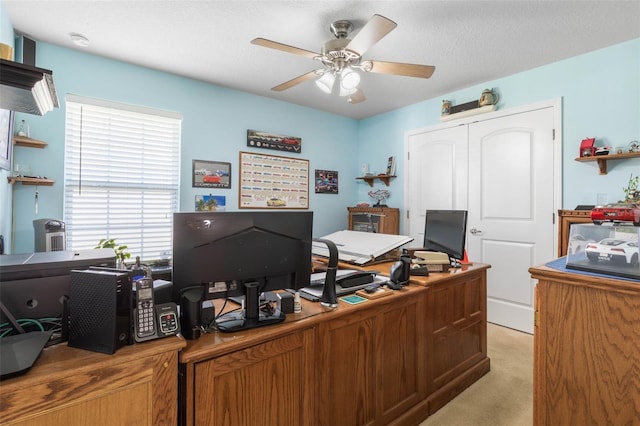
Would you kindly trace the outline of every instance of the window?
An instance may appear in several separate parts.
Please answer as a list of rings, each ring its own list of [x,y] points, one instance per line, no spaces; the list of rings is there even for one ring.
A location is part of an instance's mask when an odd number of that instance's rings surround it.
[[[172,213],[178,210],[179,196],[179,165],[181,124],[182,119],[180,114],[67,95],[66,100],[66,117],[64,195],[64,220],[66,224],[67,244],[68,249],[92,249],[104,238],[115,238],[118,245],[127,245],[133,261],[137,255],[146,262],[169,257],[172,244]]]

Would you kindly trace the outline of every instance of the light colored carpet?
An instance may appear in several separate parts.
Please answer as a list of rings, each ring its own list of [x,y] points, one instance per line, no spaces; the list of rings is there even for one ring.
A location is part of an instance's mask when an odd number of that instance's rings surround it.
[[[487,324],[488,354],[491,360],[491,371],[435,413],[420,424],[421,426],[528,426],[533,424],[533,335],[492,324]]]

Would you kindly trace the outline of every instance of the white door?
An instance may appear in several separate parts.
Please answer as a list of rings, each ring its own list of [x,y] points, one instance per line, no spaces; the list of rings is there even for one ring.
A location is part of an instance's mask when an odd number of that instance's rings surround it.
[[[561,201],[561,139],[560,101],[558,100],[459,120],[456,127],[421,129],[408,133],[406,138],[407,172],[405,183],[405,202],[408,212],[403,234],[415,238],[412,246],[421,244],[424,237],[424,214],[427,209],[465,209],[469,211],[466,247],[470,260],[492,265],[488,272],[488,321],[529,333],[533,333],[533,288],[535,284],[527,271],[530,266],[542,264],[554,258],[557,241],[554,218]]]
[[[419,131],[407,136],[407,169],[408,183],[405,193],[411,195],[406,198],[406,205],[409,212],[408,225],[403,234],[413,237],[414,241],[409,245],[417,247],[421,246],[424,240],[425,216],[426,209],[467,209],[468,141],[468,131],[466,126],[455,127],[432,131]]]
[[[550,107],[474,123],[469,126],[469,206],[467,248],[470,260],[490,264],[487,279],[487,321],[533,334],[534,309],[534,282],[528,271],[530,266],[542,264],[555,258],[554,242],[555,192],[554,175],[554,109]]]

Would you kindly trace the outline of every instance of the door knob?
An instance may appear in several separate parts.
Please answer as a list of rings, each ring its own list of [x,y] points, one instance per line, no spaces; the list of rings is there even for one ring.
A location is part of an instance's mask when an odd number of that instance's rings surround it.
[[[482,231],[477,229],[474,227],[472,228],[471,228],[469,232],[473,235],[475,236],[476,235],[481,235],[482,233]]]

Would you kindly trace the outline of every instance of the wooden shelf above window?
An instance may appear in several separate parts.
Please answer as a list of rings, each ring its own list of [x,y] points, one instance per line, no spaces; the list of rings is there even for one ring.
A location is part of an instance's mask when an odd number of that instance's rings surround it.
[[[382,175],[375,175],[359,177],[355,178],[366,181],[372,188],[374,183],[375,179],[378,179],[385,183],[386,186],[389,186],[389,182],[391,178],[395,178],[397,176],[391,175],[384,175],[380,174]]]
[[[21,146],[33,148],[43,148],[47,146],[48,145],[46,142],[35,139],[33,139],[26,137],[18,136],[14,136],[13,141],[14,145],[19,146]]]
[[[8,177],[8,182],[11,184],[18,182],[24,185],[32,185],[51,186],[54,184],[54,180],[43,178],[16,177]]]
[[[588,162],[597,161],[600,175],[607,175],[607,160],[615,160],[632,158],[636,158],[640,157],[640,152],[629,152],[631,153],[613,154],[603,155],[599,156],[595,156],[581,157],[575,158],[575,161],[584,162]]]

